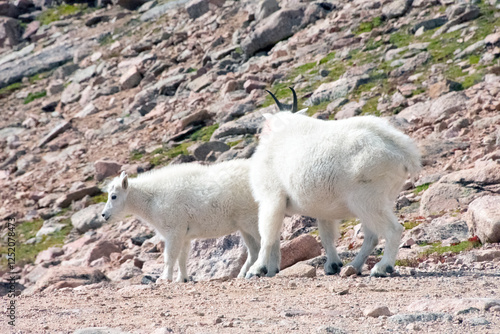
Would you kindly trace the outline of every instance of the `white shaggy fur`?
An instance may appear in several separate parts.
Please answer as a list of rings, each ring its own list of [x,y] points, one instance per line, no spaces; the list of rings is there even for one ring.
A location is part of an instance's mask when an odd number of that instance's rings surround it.
[[[106,220],[115,215],[133,214],[152,225],[165,240],[165,269],[160,279],[172,280],[174,263],[179,260],[179,273],[177,281],[187,281],[186,262],[190,247],[190,240],[198,238],[213,238],[229,234],[239,230],[243,237],[248,251],[248,257],[238,276],[243,278],[248,269],[255,261],[259,252],[260,240],[258,229],[258,207],[252,196],[249,184],[249,160],[235,160],[210,166],[204,166],[196,164],[186,164],[170,166],[141,175],[134,179],[129,179],[125,173],[113,180],[108,187],[108,200],[102,214]]]
[[[325,272],[330,275],[339,272],[342,265],[334,244],[338,236],[338,224],[341,219],[357,217],[362,221],[365,239],[361,249],[351,265],[360,273],[363,265],[381,236],[385,238],[386,244],[383,259],[370,271],[373,276],[384,276],[393,269],[403,228],[398,222],[393,212],[393,204],[408,175],[417,173],[420,169],[420,155],[416,146],[411,139],[391,126],[385,120],[371,116],[365,116],[336,121],[325,121],[287,112],[283,112],[273,115],[266,115],[267,120],[256,152],[252,158],[250,181],[254,196],[259,204],[259,229],[261,237],[261,247],[258,259],[248,272],[247,277],[266,274],[271,277],[278,272],[279,260],[271,257],[275,243],[278,239],[284,215],[299,214],[317,218],[321,240],[327,254]]]

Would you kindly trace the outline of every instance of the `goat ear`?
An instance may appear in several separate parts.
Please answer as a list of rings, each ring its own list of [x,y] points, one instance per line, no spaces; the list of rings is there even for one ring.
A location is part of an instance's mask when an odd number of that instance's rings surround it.
[[[296,112],[296,114],[305,115],[307,115],[307,112],[308,108],[303,108],[305,109],[302,109]]]
[[[121,184],[123,189],[127,189],[128,187],[128,175],[123,171],[120,176]]]

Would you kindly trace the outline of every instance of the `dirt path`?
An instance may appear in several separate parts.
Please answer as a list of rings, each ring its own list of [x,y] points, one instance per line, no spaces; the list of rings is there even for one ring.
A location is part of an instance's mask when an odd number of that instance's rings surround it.
[[[170,330],[175,333],[371,333],[394,332],[398,333],[418,331],[428,333],[500,333],[500,271],[496,270],[477,271],[453,271],[441,273],[431,273],[421,272],[389,278],[371,278],[367,276],[348,278],[325,276],[319,273],[316,278],[291,278],[277,277],[270,279],[234,280],[223,282],[203,282],[179,284],[115,286],[107,285],[89,286],[19,297],[16,330],[12,333],[71,333],[75,330],[90,327],[111,327],[134,333],[166,333]],[[366,317],[363,312],[378,305],[387,306],[394,317]],[[421,321],[405,318],[405,314],[419,314],[419,320],[437,319],[433,321]]]

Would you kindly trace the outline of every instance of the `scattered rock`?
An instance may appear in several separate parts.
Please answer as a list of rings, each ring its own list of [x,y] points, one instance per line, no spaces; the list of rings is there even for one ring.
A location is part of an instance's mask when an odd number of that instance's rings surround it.
[[[74,228],[78,230],[79,233],[84,233],[92,229],[96,229],[100,227],[105,223],[101,215],[103,209],[105,204],[103,203],[98,203],[90,206],[79,211],[75,213],[71,216],[71,221]]]
[[[482,243],[490,242],[491,243],[496,243],[500,242],[500,196],[485,196],[480,198],[479,198],[470,203],[467,215],[467,223],[472,233],[478,236]]]
[[[190,18],[195,19],[201,16],[209,11],[209,5],[210,1],[208,0],[192,0],[186,5],[186,9],[190,17]]]
[[[303,262],[299,262],[291,266],[280,271],[278,275],[284,277],[307,277],[311,278],[316,276],[316,268]]]
[[[110,176],[114,176],[121,170],[122,166],[120,163],[113,161],[101,160],[94,162],[95,173],[96,179],[97,181],[101,181],[106,178]]]
[[[309,235],[302,235],[292,240],[283,242],[281,246],[281,263],[280,270],[284,269],[298,262],[307,260],[315,257],[321,255],[321,246],[319,242],[313,236]]]
[[[369,307],[364,310],[363,313],[365,316],[370,317],[377,318],[381,316],[386,316],[388,317],[392,315],[392,314],[387,306],[376,306],[374,307]]]

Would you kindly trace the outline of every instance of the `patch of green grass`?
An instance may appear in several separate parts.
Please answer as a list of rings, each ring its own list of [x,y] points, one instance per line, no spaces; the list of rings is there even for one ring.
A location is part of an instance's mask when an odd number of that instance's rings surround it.
[[[176,157],[179,155],[189,155],[187,148],[193,144],[193,142],[186,142],[178,145],[170,149],[165,151],[164,149],[159,148],[152,153],[156,154],[150,159],[150,163],[154,166],[159,166],[167,161]]]
[[[307,113],[310,117],[311,116],[317,113],[317,112],[326,110],[326,108],[331,101],[324,101],[319,104],[308,107]]]
[[[421,222],[415,221],[407,221],[409,222],[404,222],[403,225],[405,229],[406,230],[410,230],[417,226],[421,224]]]
[[[192,142],[185,142],[187,143],[182,143],[179,145],[165,152],[165,155],[170,158],[173,158],[179,155],[189,155],[189,153],[187,150],[187,148],[193,144]]]
[[[299,75],[303,75],[305,74],[316,67],[316,62],[311,62],[299,66],[293,69],[290,75],[289,76],[290,78],[294,78]]]
[[[51,247],[57,246],[61,246],[64,244],[64,240],[71,230],[72,228],[71,220],[68,218],[58,222],[65,225],[61,230],[50,235],[46,235],[42,237],[41,241],[34,244],[25,244],[25,241],[35,237],[37,232],[43,226],[43,219],[37,219],[19,223],[16,227],[17,236],[15,253],[17,266],[22,266],[26,264],[34,262],[38,253]],[[0,260],[0,268],[6,268],[7,264],[7,258],[3,256]],[[0,246],[0,254],[7,254],[7,247]]]
[[[375,39],[371,38],[365,43],[365,51],[369,51],[377,49],[384,44],[382,40],[375,41]]]
[[[397,259],[395,262],[395,266],[406,267],[414,267],[412,268],[418,267],[418,266],[420,262],[418,259],[414,258],[408,258],[404,259]]]
[[[108,198],[108,194],[106,193],[101,193],[101,194],[94,196],[90,198],[90,202],[91,204],[106,203]]]
[[[469,56],[469,62],[471,65],[478,64],[480,60],[480,56],[476,55],[473,55]]]
[[[377,96],[370,98],[362,108],[361,116],[362,115],[371,115],[380,116],[381,112],[377,110],[378,102],[379,97]]]
[[[408,46],[411,42],[413,38],[413,36],[408,34],[401,31],[397,31],[397,32],[392,33],[390,37],[389,42],[399,48],[406,46]]]
[[[237,141],[228,142],[227,145],[231,147],[233,147],[237,145],[243,141],[244,140],[235,140]]]
[[[142,159],[143,155],[143,153],[137,150],[133,150],[131,153],[130,160],[134,161],[138,161]]]
[[[471,250],[477,248],[481,246],[480,242],[476,240],[466,240],[468,241],[463,241],[455,245],[447,246],[441,246],[441,242],[433,243],[430,248],[421,253],[421,255],[426,256],[433,254],[439,254],[439,255],[450,252],[457,254],[461,252]]]
[[[29,95],[24,99],[23,103],[26,104],[30,103],[35,100],[46,96],[46,91],[44,90],[42,91],[33,93],[29,93]]]
[[[416,187],[415,188],[413,192],[416,195],[428,189],[431,184],[432,183],[426,183],[421,185],[420,185]]]
[[[328,54],[318,62],[320,63],[318,64],[322,65],[329,62],[330,61],[334,59],[336,54],[335,52],[332,52]]]
[[[200,129],[193,133],[190,137],[191,140],[196,141],[200,140],[206,142],[210,141],[210,139],[213,133],[219,128],[219,123],[218,125],[217,123],[210,126],[207,126]]]
[[[0,97],[4,95],[9,95],[15,91],[20,89],[21,87],[22,89],[22,84],[21,82],[17,82],[10,85],[0,89]]]
[[[383,22],[381,17],[376,17],[369,21],[361,22],[360,25],[355,33],[357,35],[362,34],[360,33],[370,32],[376,27],[378,27],[383,24],[381,23]]]
[[[62,19],[63,17],[75,14],[81,11],[87,6],[79,5],[75,5],[63,4],[55,8],[50,8],[42,12],[36,19],[41,22],[42,25],[47,25],[51,23]]]
[[[483,77],[483,73],[477,72],[476,73],[466,76],[461,83],[462,87],[462,89],[467,89],[472,86],[482,81],[484,76]]]
[[[347,69],[345,65],[345,64],[340,61],[338,62],[336,62],[330,69],[329,67],[330,72],[328,75],[328,79],[332,81],[336,81],[337,80],[345,73]]]

